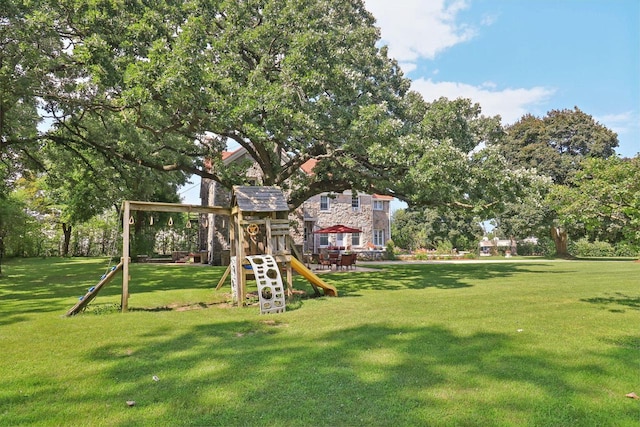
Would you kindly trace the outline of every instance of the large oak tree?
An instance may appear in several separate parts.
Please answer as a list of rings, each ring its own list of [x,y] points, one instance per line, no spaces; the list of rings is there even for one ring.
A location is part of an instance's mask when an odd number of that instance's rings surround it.
[[[569,229],[580,229],[591,240],[614,242],[624,241],[637,247],[640,245],[640,156],[630,159],[623,159],[613,156],[606,159],[596,158],[584,159],[580,169],[571,180],[571,186],[554,186],[549,198],[550,203],[557,213],[560,221]]]
[[[2,150],[5,154],[9,147],[27,147],[26,152],[35,156],[42,144],[52,143],[79,153],[84,149],[100,153],[112,163],[125,162],[161,171],[200,175],[229,187],[238,179],[222,166],[221,154],[228,139],[244,147],[260,166],[264,184],[286,187],[293,207],[319,192],[349,189],[395,195],[415,206],[442,206],[467,209],[484,216],[498,207],[503,196],[513,193],[522,182],[511,178],[500,151],[494,148],[502,133],[499,117],[483,117],[479,106],[467,100],[425,102],[418,94],[409,91],[410,83],[384,47],[379,47],[380,35],[374,19],[360,0],[220,0],[216,1],[188,0],[157,2],[94,0],[63,0],[26,3],[10,0],[2,28],[33,61],[27,63],[16,54],[10,57],[26,78],[20,94],[5,103],[14,110],[25,101],[50,117],[53,129],[42,136],[30,121],[30,133],[22,135],[4,126]],[[318,161],[312,175],[300,174],[300,166],[310,159]],[[2,84],[11,85],[11,77],[1,76]],[[212,160],[212,168],[205,167],[205,159]]]
[[[179,171],[211,178],[225,185],[233,184],[220,166],[220,153],[228,138],[245,147],[261,167],[266,185],[292,185],[291,201],[294,206],[319,191],[367,186],[357,176],[357,169],[368,167],[358,157],[374,142],[389,143],[400,133],[404,122],[401,100],[410,86],[395,62],[387,57],[386,49],[377,47],[379,32],[362,1],[310,1],[290,0],[206,1],[130,2],[64,0],[33,2],[27,7],[11,0],[3,28],[41,60],[30,74],[22,99],[29,99],[53,118],[54,131],[43,137],[28,136],[38,144],[47,139],[65,145],[85,144],[111,158],[165,171]],[[4,126],[2,148],[24,146],[27,139]],[[321,163],[313,177],[299,177],[299,166],[313,157]],[[14,110],[22,103],[16,98],[6,102]],[[213,158],[213,169],[204,168],[204,158]],[[29,35],[19,29],[23,24],[32,29]],[[348,175],[335,172],[346,168],[354,173]],[[24,68],[15,54],[16,68]]]
[[[532,115],[526,115],[506,129],[506,137],[499,141],[498,147],[505,155],[512,167],[526,167],[534,170],[540,175],[549,178],[553,184],[572,187],[576,175],[581,169],[581,162],[588,158],[607,158],[614,155],[618,143],[617,134],[596,121],[589,115],[576,108],[572,109],[552,110],[546,116],[539,118]],[[524,233],[526,229],[536,235],[542,226],[547,229],[555,243],[557,255],[563,257],[569,256],[567,246],[569,237],[566,227],[559,221],[555,210],[544,199],[550,187],[544,185],[534,187],[530,193],[517,204],[511,205],[500,215],[499,222],[502,228],[517,233]]]

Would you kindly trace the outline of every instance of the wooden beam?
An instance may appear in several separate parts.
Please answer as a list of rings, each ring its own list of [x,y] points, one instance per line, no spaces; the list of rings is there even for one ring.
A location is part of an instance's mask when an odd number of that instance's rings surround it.
[[[243,265],[245,256],[244,245],[245,240],[244,229],[241,224],[243,220],[243,212],[239,210],[235,216],[236,226],[235,240],[236,252],[236,266],[238,286],[238,306],[243,307],[246,302],[246,278],[247,270],[244,269]]]
[[[209,214],[231,215],[231,209],[222,207],[172,203],[160,202],[128,201],[124,201],[123,206],[128,203],[130,210],[164,212],[188,212]]]
[[[231,265],[228,265],[223,275],[219,281],[215,289],[218,290],[222,287],[226,279],[230,273],[231,269]]]
[[[129,285],[129,269],[130,249],[129,245],[130,237],[130,203],[126,200],[123,204],[123,238],[122,265],[123,263],[122,272],[122,287],[121,306],[121,310],[123,313],[128,311]]]

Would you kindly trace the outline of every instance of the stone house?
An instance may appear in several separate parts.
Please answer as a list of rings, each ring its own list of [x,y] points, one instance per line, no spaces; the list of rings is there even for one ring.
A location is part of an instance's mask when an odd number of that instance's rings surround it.
[[[292,236],[296,245],[306,253],[317,253],[324,248],[336,247],[357,252],[371,252],[384,250],[386,243],[390,238],[390,202],[394,199],[389,196],[358,193],[348,190],[341,193],[321,193],[310,198],[288,216],[292,225]],[[226,264],[225,254],[229,249],[228,226],[228,217],[211,215],[208,221],[209,227],[200,233],[200,247],[209,250],[209,262],[215,265]],[[210,180],[202,179],[200,194],[202,204],[206,206],[230,206],[230,192],[219,184]],[[241,161],[249,161],[253,165],[247,170],[246,185],[261,185],[261,170],[243,147],[235,151],[223,153],[223,161],[225,165]],[[361,233],[348,233],[319,234],[315,231],[338,224],[361,230]],[[315,163],[314,159],[301,166],[301,173],[311,174]]]
[[[322,193],[314,196],[303,203],[302,208],[304,215],[304,246],[305,252],[316,253],[322,248],[331,247],[337,247],[360,252],[384,249],[387,241],[390,237],[390,204],[392,197],[373,194],[373,195],[354,192],[347,190],[341,193]],[[337,224],[344,225],[351,228],[360,229],[360,233],[343,233],[319,234],[315,231]]]

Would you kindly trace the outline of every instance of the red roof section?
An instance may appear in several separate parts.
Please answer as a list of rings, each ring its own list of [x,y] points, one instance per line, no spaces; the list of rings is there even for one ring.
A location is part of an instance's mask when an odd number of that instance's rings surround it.
[[[301,165],[301,169],[307,174],[311,175],[314,168],[318,162],[318,160],[316,159],[310,159]]]
[[[394,199],[394,197],[390,196],[375,194],[373,194],[373,198],[381,200],[386,200],[390,201]]]
[[[234,151],[223,151],[222,154],[222,160],[224,160],[228,158],[239,150],[243,148],[241,147]]]

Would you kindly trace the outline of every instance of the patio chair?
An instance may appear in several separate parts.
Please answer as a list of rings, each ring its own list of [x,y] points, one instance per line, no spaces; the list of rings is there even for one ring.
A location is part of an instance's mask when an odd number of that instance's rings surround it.
[[[345,267],[348,269],[352,267],[352,265],[355,269],[355,267],[357,256],[356,252],[351,254],[343,254],[340,258],[337,264],[341,269]]]
[[[324,266],[328,266],[330,270],[332,267],[332,261],[328,253],[321,252],[318,259],[318,263],[323,270]]]
[[[329,252],[328,257],[329,257],[330,265],[336,265],[337,267],[340,257],[340,256],[339,252]]]

